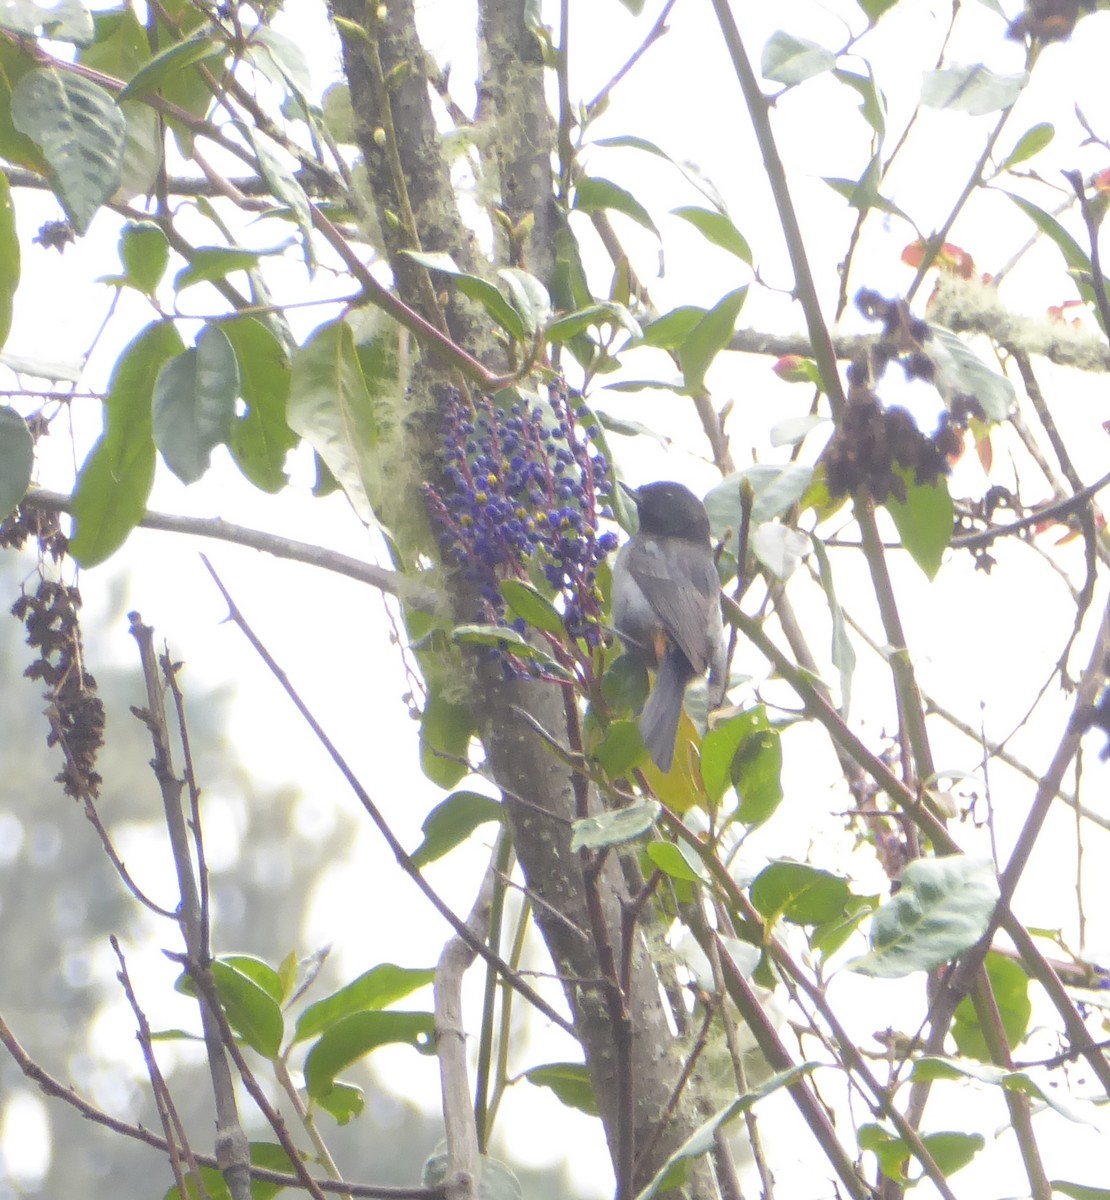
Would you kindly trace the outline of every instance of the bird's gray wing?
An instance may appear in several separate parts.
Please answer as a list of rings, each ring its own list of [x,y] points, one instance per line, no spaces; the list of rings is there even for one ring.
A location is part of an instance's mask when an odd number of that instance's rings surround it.
[[[719,580],[709,549],[689,542],[646,539],[631,546],[627,561],[630,572],[669,635],[684,653],[695,673],[703,675],[716,648],[709,634],[714,608],[719,612]],[[684,582],[676,582],[676,575]]]

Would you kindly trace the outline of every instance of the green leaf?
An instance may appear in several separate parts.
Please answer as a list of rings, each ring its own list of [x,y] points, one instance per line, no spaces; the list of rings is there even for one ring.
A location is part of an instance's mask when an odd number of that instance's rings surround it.
[[[648,799],[634,802],[620,809],[609,810],[596,816],[574,820],[571,847],[572,852],[582,849],[594,850],[627,842],[645,834],[655,826],[661,812],[661,807],[657,801]]]
[[[287,413],[288,425],[315,449],[340,484],[358,516],[367,524],[377,524],[375,513],[381,506],[387,483],[380,450],[385,421],[401,388],[398,328],[389,318],[375,316],[377,334],[366,340],[367,354],[358,353],[352,327],[340,318],[321,326],[296,355],[293,364]],[[374,376],[374,391],[369,388],[365,371],[369,366]]]
[[[727,206],[720,192],[711,181],[702,174],[697,166],[689,162],[681,162],[673,158],[654,143],[641,137],[630,135],[620,135],[614,137],[599,139],[593,145],[610,148],[629,148],[643,151],[661,159],[677,169],[686,181],[704,196],[715,209],[724,212]]]
[[[944,110],[965,112],[971,115],[982,115],[1010,108],[1030,80],[1028,72],[1006,75],[995,73],[981,64],[951,66],[925,72],[920,95],[921,103],[926,106]]]
[[[682,1146],[671,1154],[654,1177],[637,1195],[636,1200],[649,1200],[665,1188],[672,1171],[684,1161],[697,1158],[713,1149],[718,1129],[768,1095],[798,1082],[802,1076],[811,1072],[820,1064],[809,1061],[773,1075],[723,1108],[697,1128]]]
[[[252,955],[234,954],[220,956],[219,961],[246,976],[261,988],[279,1005],[283,999],[283,989],[278,972],[264,960]]]
[[[857,0],[858,5],[867,17],[870,24],[874,25],[882,15],[894,6],[899,0]]]
[[[404,254],[427,269],[449,274],[455,281],[455,285],[462,294],[482,305],[491,319],[518,341],[525,341],[527,336],[524,322],[520,314],[506,299],[494,284],[478,276],[462,271],[449,254],[442,252],[427,253],[405,250]]]
[[[991,950],[986,957],[985,966],[1008,1045],[1013,1050],[1024,1038],[1032,1012],[1032,1004],[1029,994],[1029,978],[1019,962]],[[991,1056],[970,996],[966,996],[959,1002],[954,1015],[952,1033],[961,1056],[990,1062]]]
[[[213,979],[229,1024],[235,1033],[257,1052],[268,1059],[276,1059],[280,1053],[284,1024],[279,1002],[253,979],[224,960],[216,960],[212,965]]]
[[[556,343],[567,342],[592,326],[610,325],[622,327],[635,339],[641,339],[644,331],[625,306],[611,301],[603,301],[566,315],[550,323],[544,331],[547,341]]]
[[[550,1089],[563,1104],[594,1117],[599,1116],[599,1111],[587,1068],[583,1064],[567,1062],[555,1062],[532,1068],[522,1073],[522,1077],[534,1085]]]
[[[155,383],[153,402],[153,427],[154,441],[170,469],[186,485],[198,481],[208,469],[212,450],[230,438],[239,388],[239,373],[235,353],[228,338],[217,325],[207,324],[194,347],[164,364]]]
[[[980,405],[986,418],[991,421],[1002,421],[1008,418],[1015,405],[1015,391],[1011,382],[1003,375],[989,368],[956,334],[938,325],[929,324],[929,333],[923,345],[924,352],[935,367],[934,383],[950,408],[958,397],[972,397]]]
[[[127,282],[140,291],[152,297],[163,276],[169,261],[169,242],[160,226],[151,221],[127,221],[122,228],[119,241],[119,254]]]
[[[287,424],[286,413],[291,373],[289,361],[282,344],[269,327],[256,317],[241,316],[222,323],[220,328],[233,346],[239,369],[241,398],[247,406],[244,414],[234,419],[229,445],[232,455],[244,476],[264,492],[276,493],[286,486],[287,478],[284,467],[287,454],[300,440]]]
[[[677,350],[686,340],[709,310],[696,306],[680,306],[656,319],[644,328],[642,340],[642,344],[667,350]]]
[[[704,499],[714,538],[722,540],[729,536],[728,546],[734,558],[739,552],[738,539],[742,516],[741,489],[746,482],[753,492],[751,523],[757,526],[782,516],[805,495],[813,480],[814,467],[801,463],[790,462],[785,464],[756,464],[729,475],[711,490]]]
[[[94,38],[95,30],[92,14],[77,0],[60,0],[56,4],[40,5],[30,0],[1,0],[0,5],[0,28],[30,36],[41,34],[49,39],[85,44]]]
[[[302,234],[304,259],[310,274],[314,271],[316,262],[312,233],[312,218],[308,198],[303,188],[269,137],[250,125],[246,125],[246,132],[257,157],[261,174],[271,191],[275,199],[289,208]]]
[[[233,271],[246,270],[256,266],[261,256],[260,252],[228,247],[198,247],[191,252],[188,265],[178,272],[173,281],[174,290],[179,293],[196,284],[224,278]]]
[[[48,168],[39,148],[34,141],[16,130],[11,117],[11,97],[13,89],[28,72],[36,69],[35,61],[24,48],[6,39],[0,39],[0,157],[42,175],[47,174]]]
[[[141,99],[160,89],[171,76],[193,65],[224,54],[227,50],[226,42],[217,36],[206,33],[176,41],[150,59],[133,77],[118,95],[117,103],[133,98]]]
[[[878,1158],[883,1175],[902,1184],[918,1182],[905,1174],[905,1166],[912,1153],[910,1147],[900,1138],[876,1124],[867,1124],[860,1127],[857,1134],[861,1150],[870,1151]],[[986,1144],[982,1135],[959,1132],[939,1132],[921,1136],[921,1141],[943,1174],[947,1176],[965,1167]]]
[[[733,254],[751,267],[753,261],[751,251],[746,240],[726,213],[694,206],[686,206],[671,210],[673,215],[681,218],[694,226],[707,240]]]
[[[250,1146],[250,1161],[253,1166],[287,1174],[295,1174],[295,1167],[283,1148],[276,1144],[252,1142]],[[230,1191],[219,1169],[215,1167],[199,1166],[198,1171],[207,1200],[232,1200]],[[250,1192],[252,1200],[271,1200],[284,1189],[284,1185],[252,1179]],[[187,1179],[187,1200],[198,1200],[200,1194],[191,1175]],[[171,1186],[162,1200],[179,1200],[180,1194],[176,1186]]]
[[[652,864],[671,878],[693,883],[708,882],[708,875],[704,866],[697,858],[693,851],[685,843],[679,844],[668,842],[653,842],[646,847],[645,853]]]
[[[1018,1092],[1050,1107],[1070,1121],[1099,1127],[1096,1105],[1088,1101],[1072,1099],[1058,1089],[1050,1086],[1043,1086],[1026,1073],[976,1061],[928,1056],[917,1060],[911,1072],[911,1079],[924,1081],[969,1079],[992,1086]]]
[[[591,753],[594,760],[611,780],[625,777],[646,758],[647,753],[636,722],[631,720],[616,720],[611,722],[603,737]]]
[[[885,127],[887,106],[884,95],[878,87],[870,68],[870,64],[866,64],[869,72],[866,76],[838,68],[831,73],[837,80],[856,91],[860,97],[860,111],[864,118],[881,140],[885,133]]]
[[[703,784],[710,799],[718,803],[733,782],[733,763],[742,744],[754,734],[766,731],[770,728],[765,707],[759,705],[717,724],[707,732],[702,742],[700,757],[700,767]]]
[[[705,375],[716,356],[728,345],[735,330],[736,321],[747,294],[746,286],[728,293],[700,319],[682,343],[679,353],[686,388],[692,394],[703,392]]]
[[[32,475],[34,456],[33,440],[27,425],[22,416],[9,406],[0,406],[0,519],[7,518],[25,496]]]
[[[799,84],[812,77],[832,70],[836,66],[837,57],[835,53],[808,39],[800,38],[780,30],[772,34],[764,48],[761,60],[761,72],[764,78],[790,86]]]
[[[1032,158],[1051,143],[1055,135],[1055,129],[1051,123],[1043,122],[1033,126],[1019,139],[1014,148],[1000,166],[999,171],[1005,171],[1020,163],[1027,161]]]
[[[800,862],[778,861],[763,869],[751,885],[751,901],[755,908],[772,923],[781,917],[798,925],[819,925],[842,918],[851,894],[847,880]]]
[[[942,965],[972,947],[986,931],[1000,893],[994,867],[990,859],[953,855],[939,858],[921,858],[910,863],[900,876],[900,890],[877,911],[871,927],[871,952],[849,965],[865,975],[883,978],[898,978]]]
[[[514,629],[504,626],[488,624],[468,624],[455,627],[450,636],[456,644],[476,646],[499,650],[517,657],[533,661],[541,665],[544,670],[560,678],[567,678],[567,671],[543,650],[527,641]]]
[[[1110,1189],[1061,1180],[1054,1180],[1050,1181],[1053,1192],[1067,1196],[1074,1200],[1110,1200]]]
[[[413,864],[421,868],[442,857],[465,840],[481,825],[504,820],[505,815],[501,803],[489,797],[472,791],[461,791],[454,793],[432,808],[422,824],[423,841],[412,853]]]
[[[847,901],[843,914],[829,921],[817,924],[812,930],[809,936],[810,949],[819,954],[826,960],[839,949],[858,928],[862,921],[878,907],[879,897],[851,895]]]
[[[498,277],[506,284],[512,305],[520,317],[528,338],[534,338],[548,322],[551,312],[550,297],[544,284],[534,276],[517,268],[504,268],[497,271]]]
[[[742,743],[732,765],[733,781],[740,800],[736,818],[745,825],[754,826],[762,824],[774,814],[783,797],[781,781],[782,755],[780,737],[777,730],[769,729],[756,732]]]
[[[566,629],[561,615],[551,602],[536,589],[529,584],[515,579],[505,579],[500,582],[500,591],[508,606],[514,614],[536,629],[562,637],[566,636]]]
[[[419,969],[403,968],[390,963],[384,963],[370,969],[348,984],[305,1009],[298,1018],[292,1039],[292,1045],[322,1033],[340,1021],[355,1013],[381,1010],[434,981],[435,969]]]
[[[608,210],[619,211],[660,238],[659,231],[647,210],[631,193],[605,178],[583,177],[576,183],[573,204],[573,209],[587,213]]]
[[[421,767],[426,777],[442,788],[452,787],[469,772],[467,757],[471,735],[475,730],[474,720],[469,706],[448,701],[435,691],[428,696],[421,718],[420,747]]]
[[[20,250],[15,221],[15,215],[10,186],[6,175],[0,173],[0,348],[6,341],[11,327],[14,297],[20,278]]]
[[[105,430],[82,467],[75,489],[72,512],[75,530],[70,540],[70,551],[83,567],[94,566],[110,557],[123,543],[144,514],[155,472],[156,454],[151,423],[155,382],[164,364],[183,351],[182,340],[171,322],[156,322],[140,332],[122,352],[113,371],[105,404]]]
[[[835,590],[831,563],[825,545],[815,534],[810,534],[818,568],[818,577],[827,599],[832,625],[831,659],[840,676],[841,701],[840,712],[846,716],[850,708],[852,680],[856,662],[855,650],[849,636],[844,614]]]
[[[27,72],[12,91],[11,116],[15,129],[31,138],[40,148],[47,163],[56,195],[77,232],[84,235],[99,208],[115,193],[120,184],[126,129],[125,117],[107,91],[85,77],[48,67]]]
[[[895,468],[906,481],[906,499],[904,503],[891,494],[884,503],[893,520],[904,548],[931,580],[935,577],[952,536],[954,516],[954,510],[946,481],[942,478],[926,485],[915,483],[912,473]]]
[[[330,1025],[310,1050],[304,1064],[305,1085],[309,1096],[315,1100],[325,1095],[331,1088],[338,1073],[379,1046],[397,1043],[410,1044],[425,1054],[434,1050],[434,1016],[425,1012],[365,1011],[352,1014]]]
[[[366,1106],[362,1089],[349,1083],[335,1082],[326,1092],[315,1098],[315,1103],[331,1115],[340,1126],[346,1125],[352,1119],[360,1115]]]

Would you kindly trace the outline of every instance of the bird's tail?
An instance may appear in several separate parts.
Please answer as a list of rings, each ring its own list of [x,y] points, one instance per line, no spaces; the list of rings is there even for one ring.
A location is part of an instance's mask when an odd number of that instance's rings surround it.
[[[661,772],[667,773],[672,765],[678,726],[682,710],[685,691],[691,677],[690,667],[682,653],[671,647],[664,655],[656,676],[654,686],[641,714],[639,728],[642,739],[653,761]]]

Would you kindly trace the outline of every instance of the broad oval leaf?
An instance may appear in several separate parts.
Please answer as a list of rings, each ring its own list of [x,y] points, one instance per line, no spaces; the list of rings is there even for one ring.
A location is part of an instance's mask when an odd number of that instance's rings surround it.
[[[819,925],[835,920],[843,916],[851,894],[847,880],[804,863],[788,861],[770,863],[751,884],[751,904],[772,923],[781,917],[793,923],[803,925]]]
[[[942,965],[974,945],[986,931],[998,899],[999,891],[995,868],[990,859],[953,855],[937,858],[921,858],[910,863],[900,875],[900,890],[876,912],[871,929],[871,952],[850,964],[855,971],[875,977],[896,978]]]
[[[1056,135],[1052,123],[1044,122],[1033,126],[1019,139],[1014,148],[1001,165],[1000,170],[1006,170],[1033,157],[1050,144]]]
[[[971,115],[983,115],[1008,108],[1014,103],[1029,81],[1029,74],[1025,71],[1010,75],[997,74],[980,63],[947,67],[925,73],[920,94],[921,104],[934,108],[965,112]]]
[[[95,35],[95,26],[91,12],[78,0],[59,0],[57,4],[41,5],[32,0],[4,0],[0,5],[0,28],[31,36],[39,34],[54,40],[68,41],[80,45],[90,43]]]
[[[549,1088],[563,1104],[595,1117],[600,1114],[587,1067],[581,1063],[555,1062],[532,1068],[523,1072],[523,1077],[534,1085]]]
[[[761,72],[764,78],[790,86],[799,84],[810,78],[834,69],[837,59],[836,54],[815,42],[779,30],[772,34],[764,48],[761,60]]]
[[[254,317],[242,316],[222,323],[220,327],[233,347],[239,367],[240,395],[246,406],[246,412],[234,420],[229,445],[232,455],[245,477],[264,492],[276,493],[286,486],[285,459],[299,439],[289,427],[286,416],[291,370],[286,352],[278,338],[264,322]]]
[[[49,167],[56,194],[78,234],[84,235],[98,210],[119,188],[126,133],[126,119],[107,90],[82,76],[52,68],[42,68],[25,73],[12,93],[11,116],[15,128],[32,139],[40,148]]]
[[[460,791],[449,796],[434,807],[422,823],[423,841],[411,854],[415,866],[422,867],[442,857],[466,839],[481,825],[504,820],[505,815],[501,803],[487,796],[471,791]]]
[[[25,496],[32,475],[34,454],[33,440],[24,418],[13,409],[6,405],[0,407],[0,519],[7,517]]]
[[[656,824],[661,812],[661,806],[657,801],[648,799],[635,802],[620,809],[609,810],[592,817],[583,818],[574,822],[571,843],[571,850],[589,849],[595,850],[629,841],[646,833]]]
[[[906,498],[904,503],[891,494],[884,503],[896,526],[904,548],[930,579],[935,577],[952,536],[954,516],[954,509],[946,481],[942,478],[930,484],[916,484],[911,473],[895,468],[905,478]]]
[[[328,1093],[340,1071],[381,1045],[397,1043],[409,1044],[426,1054],[434,1049],[434,1016],[426,1012],[364,1011],[354,1013],[329,1026],[310,1050],[304,1064],[305,1083],[308,1094],[314,1099]]]
[[[751,535],[751,548],[755,557],[779,579],[786,581],[810,550],[810,540],[807,535],[773,520],[757,526]]]
[[[469,706],[448,700],[438,691],[430,691],[421,716],[419,742],[421,767],[425,775],[434,783],[443,788],[452,787],[469,772],[467,755],[471,736],[475,729],[474,717]]]
[[[986,957],[984,964],[1008,1046],[1013,1050],[1024,1038],[1032,1012],[1032,1003],[1029,993],[1030,980],[1020,963],[991,950]],[[953,1019],[952,1034],[961,1055],[987,1062],[992,1058],[971,997],[966,995],[958,1004]]]
[[[230,439],[239,387],[239,372],[235,353],[228,338],[217,325],[207,324],[194,347],[166,363],[160,371],[154,387],[153,408],[153,431],[155,443],[172,472],[186,484],[197,482],[209,467],[212,449]]]
[[[148,295],[153,295],[165,272],[169,259],[169,245],[167,237],[160,226],[151,221],[127,221],[121,230],[119,242],[119,255],[128,282],[138,290]]]
[[[567,633],[562,616],[550,601],[531,585],[520,580],[507,579],[500,582],[500,591],[507,604],[514,614],[536,629],[562,637]]]
[[[535,337],[548,322],[551,312],[550,297],[544,284],[536,277],[518,268],[502,268],[497,273],[507,287],[512,305],[520,317],[528,337]]]
[[[280,1053],[284,1022],[280,1006],[271,994],[251,977],[225,960],[216,960],[212,965],[213,979],[229,1024],[235,1033],[260,1054],[272,1061]]]

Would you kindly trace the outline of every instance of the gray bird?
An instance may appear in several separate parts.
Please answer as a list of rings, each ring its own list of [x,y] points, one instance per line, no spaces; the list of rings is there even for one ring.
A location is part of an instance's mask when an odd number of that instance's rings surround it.
[[[686,687],[709,670],[709,708],[717,707],[723,698],[726,651],[720,604],[720,585],[710,542],[710,523],[704,505],[689,489],[675,482],[655,482],[636,489],[621,485],[635,502],[639,513],[639,530],[620,550],[613,567],[612,622],[628,653],[656,672],[654,685],[640,717],[639,728],[643,741],[659,771],[666,772],[671,768]]]

